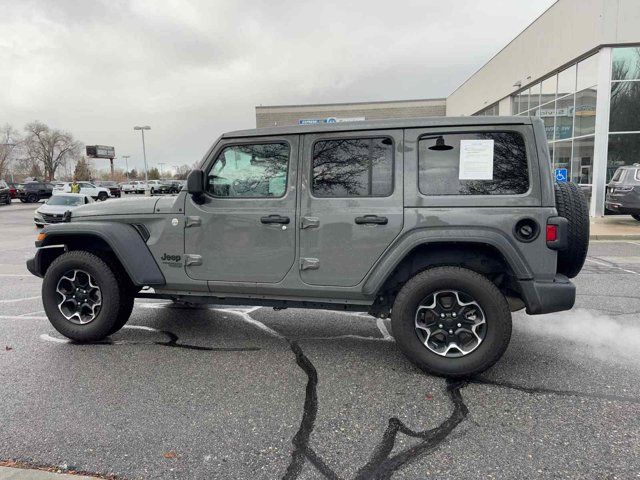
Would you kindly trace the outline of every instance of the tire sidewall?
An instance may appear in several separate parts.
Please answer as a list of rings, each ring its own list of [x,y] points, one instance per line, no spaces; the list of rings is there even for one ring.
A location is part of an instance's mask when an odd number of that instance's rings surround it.
[[[117,282],[108,266],[96,256],[88,254],[81,257],[74,254],[78,252],[70,252],[63,255],[54,261],[45,274],[42,287],[42,297],[45,310],[50,321],[56,330],[67,337],[80,342],[96,341],[106,337],[116,321],[120,307],[120,294]],[[58,308],[59,296],[56,292],[57,283],[63,274],[74,269],[82,269],[91,275],[101,290],[102,302],[100,311],[94,320],[84,325],[75,324],[65,318]]]
[[[484,370],[493,364],[502,354],[506,348],[511,332],[511,315],[506,301],[497,288],[487,289],[488,285],[479,282],[471,276],[459,272],[469,272],[462,269],[433,269],[415,277],[406,284],[408,291],[400,294],[393,309],[392,324],[394,335],[402,351],[419,366],[430,373],[448,376],[468,376]],[[415,314],[420,303],[433,292],[450,289],[459,291],[471,296],[482,307],[487,325],[485,338],[474,351],[462,357],[456,358],[443,357],[429,350],[421,341],[415,331]]]

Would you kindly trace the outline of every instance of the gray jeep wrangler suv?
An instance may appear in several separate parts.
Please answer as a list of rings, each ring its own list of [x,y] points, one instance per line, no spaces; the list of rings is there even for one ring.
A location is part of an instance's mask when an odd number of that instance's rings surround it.
[[[465,117],[412,119],[257,129],[226,133],[214,143],[177,197],[132,199],[86,205],[66,214],[65,223],[47,226],[38,237],[36,256],[27,263],[30,272],[43,278],[42,293],[47,317],[60,333],[79,342],[97,341],[119,330],[128,321],[136,297],[171,299],[176,302],[247,305],[364,311],[381,318],[391,317],[392,333],[403,352],[422,369],[438,375],[469,376],[491,367],[505,351],[511,335],[511,312],[524,308],[530,315],[572,309],[576,289],[569,279],[581,270],[588,245],[588,216],[585,198],[575,184],[553,184],[544,126],[540,119],[520,117]]]

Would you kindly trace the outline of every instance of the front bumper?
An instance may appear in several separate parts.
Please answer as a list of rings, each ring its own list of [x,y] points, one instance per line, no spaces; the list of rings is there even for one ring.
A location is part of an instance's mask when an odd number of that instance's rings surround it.
[[[523,299],[526,306],[526,313],[531,315],[548,313],[569,310],[574,306],[576,295],[576,290],[575,286],[566,276],[558,274],[552,282],[540,282],[532,280],[521,280],[519,283]]]

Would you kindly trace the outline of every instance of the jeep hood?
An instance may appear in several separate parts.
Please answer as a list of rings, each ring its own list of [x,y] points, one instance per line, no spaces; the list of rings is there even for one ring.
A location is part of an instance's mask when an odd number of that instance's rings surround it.
[[[99,216],[149,214],[154,212],[156,203],[159,201],[159,198],[153,197],[143,197],[145,198],[122,199],[114,200],[112,199],[101,202],[96,202],[81,206],[73,210],[72,218]]]

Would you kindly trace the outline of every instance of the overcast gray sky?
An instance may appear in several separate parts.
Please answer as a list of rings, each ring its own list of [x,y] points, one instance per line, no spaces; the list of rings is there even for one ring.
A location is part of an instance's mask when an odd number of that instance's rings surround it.
[[[555,1],[553,0],[370,0],[344,1],[264,0],[0,0],[0,124],[9,123],[19,128],[35,118],[55,127],[70,130],[82,143],[114,145],[118,156],[131,154],[130,167],[143,165],[139,133],[132,130],[133,125],[148,124],[153,128],[148,134],[147,151],[150,164],[191,164],[199,159],[222,131],[255,127],[255,105],[315,103],[445,97]]]

